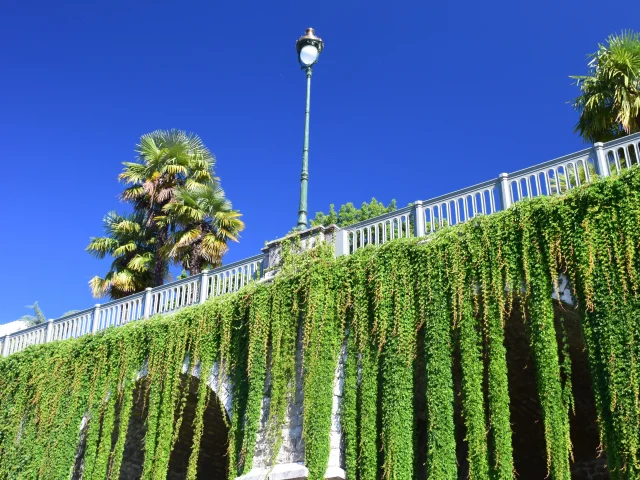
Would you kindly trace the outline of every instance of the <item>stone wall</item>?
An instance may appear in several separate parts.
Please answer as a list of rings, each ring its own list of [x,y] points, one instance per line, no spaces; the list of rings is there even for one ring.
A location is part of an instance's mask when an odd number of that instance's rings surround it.
[[[238,480],[302,480],[308,478],[308,472],[304,464],[305,446],[302,436],[303,406],[302,349],[299,343],[296,359],[296,390],[293,398],[289,405],[282,431],[283,440],[279,450],[275,456],[266,434],[266,426],[269,414],[270,394],[270,378],[267,376],[263,401],[260,416],[260,425],[256,441],[252,470],[246,474],[238,478]],[[330,440],[331,444],[330,456],[325,479],[338,480],[345,479],[342,435],[340,423],[340,407],[343,390],[345,351],[343,346],[334,377],[334,389]]]
[[[536,384],[535,367],[529,344],[528,325],[516,305],[505,325],[515,469],[520,480],[547,478],[544,433]],[[562,318],[567,331],[572,362],[572,380],[575,399],[575,414],[571,414],[571,434],[573,445],[572,479],[601,480],[609,478],[605,456],[598,453],[599,441],[594,403],[585,348],[578,315],[565,303],[555,302],[555,313],[558,330]],[[282,428],[282,443],[278,452],[273,452],[266,435],[266,423],[269,415],[270,395],[270,379],[267,374],[252,470],[236,480],[303,480],[309,476],[304,464],[305,446],[302,436],[303,402],[302,351],[299,344],[296,359],[296,389],[287,410],[285,422]],[[223,368],[215,365],[206,378],[213,393],[205,415],[205,430],[199,464],[200,478],[226,478],[226,455],[228,432],[222,416],[230,414],[232,385]],[[333,398],[333,410],[330,439],[331,447],[326,479],[345,479],[343,441],[340,419],[340,408],[344,385],[344,367],[346,355],[344,346],[336,362]],[[184,479],[193,434],[192,421],[195,405],[195,394],[201,373],[198,365],[187,372],[188,362],[185,362],[184,377],[189,383],[190,392],[179,438],[171,457],[169,479]],[[145,410],[142,395],[144,389],[138,388],[136,392],[136,402],[129,426],[121,479],[138,479],[142,471]],[[422,345],[418,345],[418,353],[415,364],[415,397],[417,456],[416,479],[426,479],[426,435],[424,365]],[[468,478],[468,468],[465,438],[466,433],[461,413],[461,396],[456,394],[455,409],[459,479]],[[457,358],[458,352],[454,352],[454,383],[456,390],[460,391],[461,372]],[[74,478],[80,479],[82,453],[80,449]],[[146,370],[142,369],[140,385],[143,385]]]

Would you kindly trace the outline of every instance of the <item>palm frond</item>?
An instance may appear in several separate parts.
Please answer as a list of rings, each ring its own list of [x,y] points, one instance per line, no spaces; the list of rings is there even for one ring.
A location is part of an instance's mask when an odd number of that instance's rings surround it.
[[[581,95],[574,100],[573,107],[580,112],[580,117],[574,129],[587,141],[607,141],[631,133],[640,131],[640,34],[630,31],[624,31],[620,34],[611,35],[605,44],[599,45],[597,51],[589,56],[590,60],[588,64],[589,75],[572,77],[581,91]]]

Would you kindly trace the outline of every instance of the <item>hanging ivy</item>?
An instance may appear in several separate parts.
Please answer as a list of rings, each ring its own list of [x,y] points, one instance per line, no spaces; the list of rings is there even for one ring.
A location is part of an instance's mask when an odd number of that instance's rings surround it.
[[[559,295],[558,278],[566,279],[581,318],[602,446],[613,479],[640,478],[640,170],[634,168],[616,178],[602,180],[561,197],[521,201],[509,210],[441,230],[426,239],[406,239],[360,249],[350,256],[335,259],[327,243],[303,253],[295,236],[281,245],[283,262],[273,283],[256,284],[168,317],[157,317],[80,338],[46,344],[0,359],[0,478],[52,478],[119,479],[133,406],[143,402],[144,428],[142,479],[166,478],[190,393],[189,374],[199,375],[187,478],[196,477],[206,409],[214,405],[211,383],[225,383],[233,399],[222,413],[230,431],[227,457],[230,479],[252,471],[259,435],[271,451],[260,460],[273,463],[285,446],[282,431],[288,427],[290,407],[301,390],[304,457],[311,479],[322,479],[332,456],[332,429],[341,426],[347,477],[358,480],[429,478],[438,480],[459,478],[463,462],[471,479],[515,479],[510,410],[511,404],[505,329],[513,312],[522,312],[533,361],[550,479],[563,480],[571,477],[572,450],[570,420],[574,414],[572,367],[565,319],[555,318],[553,294]],[[415,426],[425,417],[427,428],[424,443]],[[456,443],[456,423],[465,431]],[[344,368],[343,389],[336,373]],[[340,399],[340,419],[333,417]],[[455,455],[465,451],[465,463]],[[459,397],[461,418],[456,417]]]

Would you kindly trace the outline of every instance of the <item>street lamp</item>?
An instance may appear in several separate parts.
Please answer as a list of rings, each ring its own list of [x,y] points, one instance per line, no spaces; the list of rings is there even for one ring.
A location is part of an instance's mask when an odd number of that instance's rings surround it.
[[[313,28],[308,28],[303,36],[298,39],[296,43],[296,47],[298,55],[298,59],[302,69],[306,70],[307,84],[306,99],[304,139],[303,145],[302,166],[298,220],[296,229],[303,230],[307,228],[307,199],[308,177],[309,124],[310,108],[310,96],[312,67],[318,60],[319,56],[323,49],[324,45],[322,39],[316,36]]]

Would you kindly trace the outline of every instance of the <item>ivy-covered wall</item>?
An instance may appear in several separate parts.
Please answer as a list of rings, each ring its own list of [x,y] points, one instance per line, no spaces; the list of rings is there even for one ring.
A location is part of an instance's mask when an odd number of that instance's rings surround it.
[[[139,374],[145,368],[146,427],[142,479],[165,479],[189,392],[182,377],[184,359],[206,372],[215,364],[224,365],[234,384],[227,457],[231,479],[251,469],[267,370],[271,399],[266,429],[277,453],[287,406],[295,391],[296,347],[302,345],[303,434],[309,478],[322,479],[328,461],[334,375],[342,344],[347,350],[341,418],[345,447],[345,463],[348,479],[456,479],[461,467],[455,452],[464,450],[470,479],[515,479],[510,380],[505,335],[515,311],[522,320],[533,361],[532,369],[545,445],[546,468],[551,479],[570,479],[574,393],[571,356],[564,323],[555,318],[552,296],[560,274],[570,279],[585,345],[600,438],[612,478],[640,478],[640,284],[640,170],[633,169],[618,178],[607,179],[560,198],[542,198],[520,202],[507,211],[443,230],[425,240],[406,240],[360,250],[354,255],[335,259],[327,245],[302,255],[284,255],[286,264],[272,283],[252,286],[169,317],[159,317],[85,337],[36,347],[0,360],[0,478],[61,479],[71,476],[80,439],[80,425],[86,417],[83,478],[118,478]],[[203,380],[197,388],[192,442],[187,477],[195,479],[205,410],[212,394]],[[464,436],[455,435],[458,423],[464,426]]]

